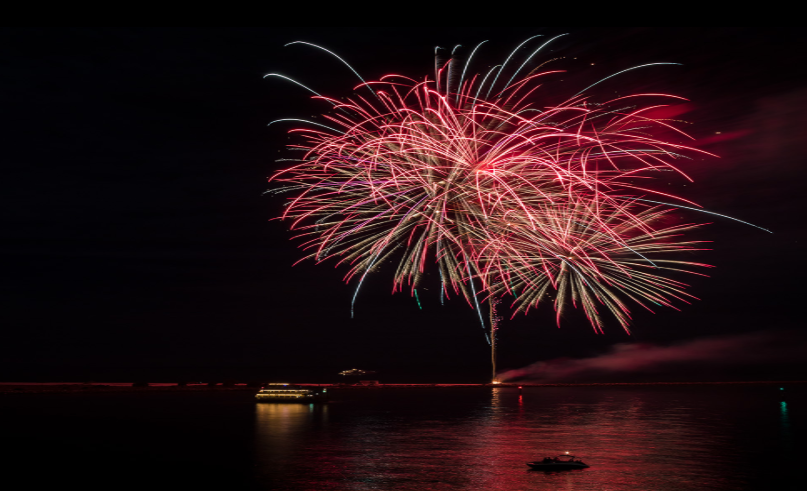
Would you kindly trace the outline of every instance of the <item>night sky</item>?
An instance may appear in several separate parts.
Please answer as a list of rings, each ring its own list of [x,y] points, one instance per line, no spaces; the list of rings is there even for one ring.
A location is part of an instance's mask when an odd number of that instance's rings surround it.
[[[281,167],[287,127],[266,124],[283,117],[311,118],[323,108],[298,86],[262,76],[272,71],[288,75],[329,96],[349,95],[357,81],[343,64],[312,48],[282,45],[297,39],[321,44],[345,57],[368,81],[394,72],[420,79],[433,71],[433,47],[473,46],[489,38],[476,70],[501,62],[519,42],[533,35],[569,33],[550,55],[568,57],[569,84],[586,83],[642,63],[677,62],[683,65],[642,69],[602,86],[603,92],[665,91],[691,99],[690,111],[679,116],[698,146],[722,157],[681,164],[696,182],[670,184],[673,191],[710,209],[771,229],[774,235],[738,223],[687,214],[689,221],[714,222],[694,235],[712,249],[691,257],[715,266],[709,278],[687,277],[698,302],[652,313],[636,311],[630,337],[612,320],[603,335],[595,334],[581,313],[569,313],[558,330],[551,305],[504,323],[500,335],[502,369],[514,369],[550,359],[612,356],[633,342],[649,350],[710,344],[714,361],[678,359],[671,363],[617,373],[581,373],[580,379],[618,381],[807,379],[807,342],[804,333],[805,207],[807,108],[807,39],[801,27],[756,28],[399,27],[253,28],[3,28],[0,46],[2,116],[4,129],[0,381],[175,381],[246,380],[338,381],[337,371],[356,367],[379,372],[372,377],[391,382],[485,382],[489,377],[488,348],[474,311],[461,298],[440,306],[438,288],[422,292],[423,311],[407,293],[393,295],[390,266],[367,278],[351,321],[350,302],[355,287],[341,281],[347,268],[334,269],[334,263],[292,265],[302,256],[285,223],[269,220],[279,215],[285,196],[264,196],[268,176]],[[558,103],[549,89],[540,96]]]

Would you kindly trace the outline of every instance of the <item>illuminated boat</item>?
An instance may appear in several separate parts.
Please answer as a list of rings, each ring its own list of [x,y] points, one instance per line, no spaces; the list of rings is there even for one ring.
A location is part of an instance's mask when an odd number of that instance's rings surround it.
[[[327,388],[306,388],[289,384],[279,383],[271,383],[262,387],[255,397],[258,402],[269,402],[278,403],[283,402],[310,403],[327,402]]]
[[[567,453],[556,457],[545,457],[542,461],[530,462],[526,464],[533,469],[538,470],[557,471],[589,468],[590,466],[575,458],[576,457]]]

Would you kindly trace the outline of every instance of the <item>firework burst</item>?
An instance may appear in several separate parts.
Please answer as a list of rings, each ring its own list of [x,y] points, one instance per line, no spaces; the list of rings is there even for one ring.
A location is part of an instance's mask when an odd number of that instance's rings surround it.
[[[663,275],[704,265],[670,259],[670,255],[697,248],[680,236],[697,225],[671,225],[664,218],[675,208],[697,209],[697,204],[653,190],[648,181],[669,171],[687,178],[674,163],[699,150],[654,135],[670,133],[689,138],[669,121],[651,118],[651,110],[683,98],[661,94],[637,94],[603,101],[588,92],[596,83],[564,100],[554,102],[541,93],[541,84],[561,73],[539,67],[518,78],[533,57],[556,37],[542,44],[512,73],[506,69],[513,56],[484,75],[467,76],[470,57],[463,66],[456,57],[437,63],[435,76],[420,81],[396,74],[356,86],[354,94],[341,100],[314,93],[314,98],[330,105],[325,124],[313,123],[289,131],[301,141],[289,148],[301,153],[295,164],[276,173],[270,180],[282,185],[271,192],[292,192],[281,219],[289,220],[309,258],[319,262],[332,259],[349,267],[344,280],[362,279],[381,264],[395,263],[392,292],[410,289],[413,295],[425,272],[437,270],[443,280],[443,295],[460,294],[479,311],[479,299],[513,295],[515,312],[526,312],[554,292],[558,320],[567,304],[580,305],[597,331],[604,326],[597,306],[606,308],[626,330],[630,319],[628,304],[672,306],[672,300],[686,300],[685,285]]]
[[[626,205],[619,207],[599,206],[593,210],[591,203],[578,200],[548,207],[534,219],[541,222],[535,225],[516,217],[490,224],[490,240],[479,246],[478,263],[490,296],[514,296],[514,314],[527,311],[552,298],[558,321],[566,307],[580,305],[595,329],[601,331],[604,325],[597,306],[602,305],[615,316],[624,329],[628,329],[630,315],[627,299],[651,311],[651,305],[673,307],[672,300],[686,301],[693,297],[684,291],[685,283],[663,276],[671,272],[692,272],[691,267],[709,267],[704,264],[668,258],[684,251],[698,250],[698,242],[681,240],[682,234],[698,226],[694,224],[665,225],[670,208],[641,206],[631,211]]]

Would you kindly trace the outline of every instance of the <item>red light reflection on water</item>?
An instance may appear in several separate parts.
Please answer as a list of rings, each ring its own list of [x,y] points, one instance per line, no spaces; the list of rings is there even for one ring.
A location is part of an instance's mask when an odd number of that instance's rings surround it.
[[[715,458],[729,446],[731,435],[714,431],[714,427],[703,424],[704,415],[693,409],[631,391],[586,389],[528,389],[525,394],[514,388],[492,388],[483,393],[479,389],[458,391],[377,390],[373,391],[343,391],[327,406],[263,404],[257,406],[257,479],[282,489],[355,490],[476,490],[509,491],[545,489],[560,490],[635,490],[740,489],[744,485],[730,464]],[[590,465],[590,469],[561,472],[531,471],[525,463],[569,451]]]

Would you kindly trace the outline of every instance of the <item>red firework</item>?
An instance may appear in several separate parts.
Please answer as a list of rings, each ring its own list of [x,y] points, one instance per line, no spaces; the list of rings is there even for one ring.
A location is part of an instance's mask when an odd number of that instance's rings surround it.
[[[638,94],[606,100],[588,92],[595,84],[568,99],[554,102],[540,90],[540,84],[561,72],[537,69],[519,79],[518,74],[548,42],[539,47],[513,74],[506,70],[513,55],[485,75],[465,76],[470,60],[461,68],[457,58],[439,65],[434,79],[416,80],[396,74],[359,85],[344,101],[315,94],[314,98],[330,105],[325,125],[314,123],[288,131],[302,141],[289,149],[301,152],[296,164],[278,172],[269,180],[283,185],[271,192],[292,192],[281,219],[289,219],[309,258],[319,262],[332,258],[349,267],[345,281],[364,276],[383,262],[397,261],[392,291],[417,288],[426,272],[435,269],[442,275],[444,294],[459,293],[479,309],[478,299],[513,295],[515,312],[525,311],[554,295],[558,319],[566,304],[581,305],[596,330],[603,326],[597,307],[606,307],[626,330],[630,319],[627,300],[643,305],[672,305],[671,300],[686,300],[685,285],[665,276],[670,270],[683,271],[703,264],[675,261],[670,254],[694,249],[694,243],[680,237],[696,225],[671,225],[662,218],[688,201],[656,191],[641,182],[672,171],[688,179],[674,163],[698,150],[654,135],[675,133],[689,138],[670,122],[649,117],[650,111],[683,98],[662,94]]]

